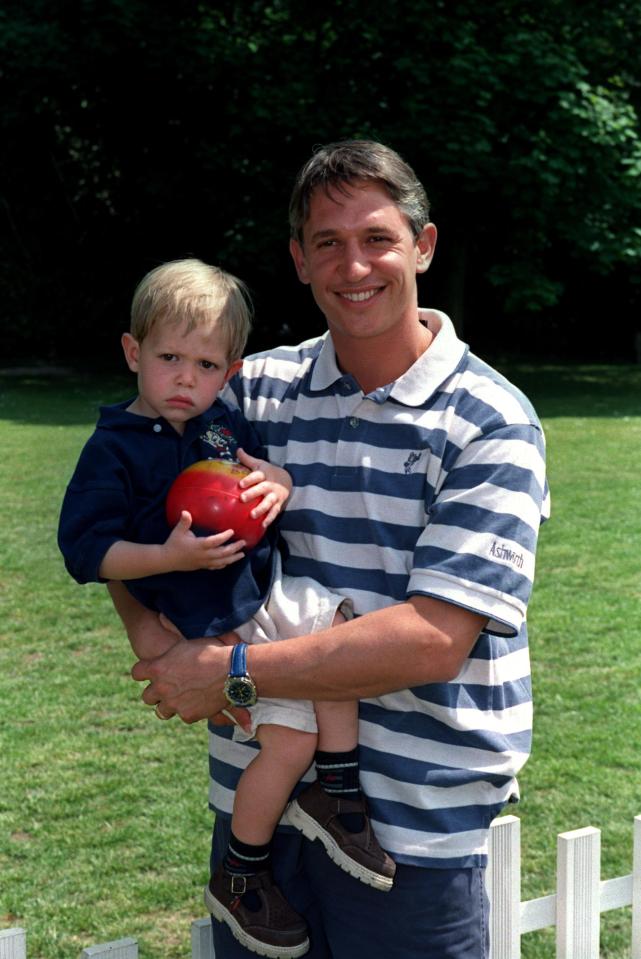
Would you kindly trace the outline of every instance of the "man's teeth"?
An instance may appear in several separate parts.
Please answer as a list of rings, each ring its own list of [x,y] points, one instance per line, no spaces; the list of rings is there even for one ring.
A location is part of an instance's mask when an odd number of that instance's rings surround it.
[[[351,301],[355,302],[359,302],[367,300],[373,296],[378,291],[374,290],[367,291],[348,293],[345,292],[341,293],[341,296]]]

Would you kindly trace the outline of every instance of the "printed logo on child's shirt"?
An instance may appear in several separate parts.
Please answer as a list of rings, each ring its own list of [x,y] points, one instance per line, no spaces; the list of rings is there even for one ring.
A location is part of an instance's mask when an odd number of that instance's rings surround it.
[[[215,451],[218,458],[236,461],[236,454],[237,444],[231,431],[223,426],[215,425],[212,422],[200,438],[203,442],[211,446]]]

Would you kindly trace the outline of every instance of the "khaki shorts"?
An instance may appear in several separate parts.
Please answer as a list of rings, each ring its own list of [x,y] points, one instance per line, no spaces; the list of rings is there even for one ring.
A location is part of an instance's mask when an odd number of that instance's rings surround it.
[[[249,621],[236,628],[236,632],[245,643],[252,644],[278,641],[320,631],[331,626],[338,610],[348,619],[353,616],[351,601],[340,595],[328,590],[317,582],[306,577],[293,577],[283,574],[278,556],[272,589],[267,602]],[[250,707],[252,730],[251,734],[236,726],[234,730],[234,740],[245,741],[254,738],[257,727],[263,724],[276,724],[311,733],[317,733],[316,719],[312,701],[260,698],[254,707]]]

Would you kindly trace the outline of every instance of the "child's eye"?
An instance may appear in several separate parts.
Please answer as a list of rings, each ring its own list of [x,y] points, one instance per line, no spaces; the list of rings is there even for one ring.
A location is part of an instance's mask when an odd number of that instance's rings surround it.
[[[167,353],[163,353],[160,358],[166,362],[170,362],[176,359],[176,355],[175,354]]]
[[[216,369],[217,367],[215,363],[211,361],[207,360],[202,360],[201,359],[200,364],[202,368],[207,370],[212,369]]]

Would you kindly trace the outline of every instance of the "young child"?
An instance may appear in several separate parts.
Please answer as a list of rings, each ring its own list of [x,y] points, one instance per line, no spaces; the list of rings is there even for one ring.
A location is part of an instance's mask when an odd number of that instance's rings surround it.
[[[97,427],[84,448],[63,500],[58,538],[68,571],[79,582],[120,580],[141,604],[164,615],[186,639],[235,631],[244,642],[271,641],[322,629],[342,620],[349,607],[344,598],[303,577],[282,575],[274,522],[293,486],[288,472],[265,461],[260,443],[248,421],[218,398],[218,392],[239,367],[250,328],[250,306],[244,285],[222,270],[193,259],[169,262],[151,271],[138,286],[133,299],[130,331],[121,337],[126,363],[137,376],[137,397],[101,410]],[[248,949],[270,957],[300,957],[309,947],[305,922],[286,902],[270,876],[270,839],[296,785],[315,757],[318,779],[291,803],[291,821],[310,838],[319,838],[337,864],[364,882],[382,889],[391,889],[395,865],[375,840],[359,785],[357,753],[358,721],[356,702],[322,703],[260,699],[250,709],[251,731],[234,730],[235,737],[256,737],[261,749],[242,775],[235,792],[229,850],[205,889],[205,902],[216,919],[227,922],[234,936]],[[247,555],[231,529],[209,536],[194,535],[187,511],[170,531],[164,513],[166,493],[177,474],[192,463],[207,458],[238,460],[253,471],[240,482],[243,500],[257,500],[252,514],[261,518],[267,534]],[[135,640],[138,658],[158,657],[175,640]],[[234,664],[245,650],[242,641],[234,650]]]

